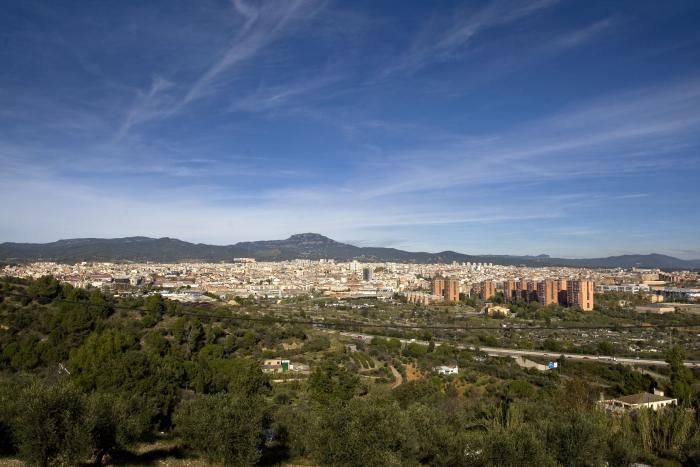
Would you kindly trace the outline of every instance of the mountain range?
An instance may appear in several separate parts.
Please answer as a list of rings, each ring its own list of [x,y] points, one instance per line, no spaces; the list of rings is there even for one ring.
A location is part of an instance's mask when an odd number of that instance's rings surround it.
[[[377,247],[360,247],[336,241],[322,235],[313,233],[303,233],[281,240],[242,242],[230,245],[212,245],[188,242],[172,238],[127,237],[110,239],[90,238],[70,239],[47,243],[18,243],[8,242],[0,244],[0,260],[5,262],[52,261],[70,263],[84,261],[136,261],[175,262],[188,260],[217,261],[231,261],[235,258],[242,257],[254,258],[259,261],[279,261],[297,259],[332,259],[343,261],[356,259],[362,261],[386,261],[420,263],[483,262],[505,265],[548,266],[566,266],[600,268],[621,267],[627,268],[634,267],[672,269],[700,269],[700,260],[685,260],[661,254],[628,255],[583,259],[553,258],[547,255],[531,256],[489,255],[469,255],[451,251],[444,251],[436,253],[406,251],[393,248]]]

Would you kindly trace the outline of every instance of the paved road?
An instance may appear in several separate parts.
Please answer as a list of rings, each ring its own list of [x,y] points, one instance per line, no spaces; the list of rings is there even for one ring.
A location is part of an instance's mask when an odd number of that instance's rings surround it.
[[[584,354],[579,354],[555,352],[536,351],[485,347],[480,347],[480,350],[492,356],[511,356],[515,355],[526,356],[543,357],[555,360],[562,356],[567,359],[576,360],[585,360],[612,363],[618,363],[628,365],[655,366],[668,364],[663,360],[623,357],[619,357]],[[684,363],[690,367],[700,367],[700,362],[689,361]]]
[[[548,358],[553,361],[563,356],[567,359],[576,360],[580,360],[595,361],[603,363],[614,363],[638,366],[663,366],[668,365],[664,360],[606,356],[599,355],[552,352],[536,350],[525,350],[505,348],[489,347],[478,347],[479,350],[491,356],[517,356],[540,357]],[[386,340],[392,336],[375,335],[353,332],[349,332],[339,331],[340,335],[362,339],[368,341],[375,337],[385,338]],[[404,343],[415,343],[421,345],[428,345],[428,341],[413,339],[398,339]],[[700,368],[700,361],[686,361],[685,365],[689,367]],[[465,345],[457,345],[456,348],[471,350],[476,350],[477,346]],[[435,341],[435,345],[438,346],[443,342]],[[327,330],[331,332],[339,332],[332,330]]]

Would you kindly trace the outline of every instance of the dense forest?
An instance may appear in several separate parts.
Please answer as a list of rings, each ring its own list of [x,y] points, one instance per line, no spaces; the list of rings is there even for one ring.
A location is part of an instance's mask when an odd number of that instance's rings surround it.
[[[117,299],[95,290],[82,290],[46,277],[32,281],[4,277],[0,284],[0,456],[34,465],[120,464],[145,465],[165,458],[224,465],[280,465],[284,464],[358,466],[413,465],[455,466],[464,465],[534,465],[627,466],[636,462],[658,465],[700,465],[700,430],[697,407],[700,393],[694,373],[683,365],[684,350],[675,346],[665,356],[670,365],[659,376],[645,374],[620,366],[595,363],[570,365],[561,373],[540,373],[515,366],[506,359],[491,359],[446,345],[422,347],[382,338],[361,346],[361,356],[349,357],[343,344],[306,326],[265,319],[264,306],[241,302],[235,312],[225,303],[206,308],[167,301],[158,295]],[[613,415],[595,407],[600,393],[629,394],[657,387],[679,398],[679,406],[654,412],[645,410]],[[275,356],[292,357],[311,365],[309,378],[277,382],[261,371],[261,359]],[[409,378],[410,369],[457,361],[460,375]],[[357,368],[370,361],[377,377],[361,377]],[[402,384],[388,384],[390,365],[402,374]],[[241,314],[260,317],[255,320],[232,319]]]

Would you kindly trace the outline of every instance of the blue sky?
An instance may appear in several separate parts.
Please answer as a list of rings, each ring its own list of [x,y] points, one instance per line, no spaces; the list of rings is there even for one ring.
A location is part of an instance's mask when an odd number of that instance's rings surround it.
[[[632,1],[498,0],[466,2],[319,1],[44,1],[4,1],[0,24],[0,183],[0,241],[49,241],[71,237],[169,236],[191,241],[226,244],[247,240],[284,238],[291,234],[311,231],[356,244],[434,251],[449,249],[470,253],[540,254],[575,257],[657,252],[700,259],[700,3],[696,1]]]

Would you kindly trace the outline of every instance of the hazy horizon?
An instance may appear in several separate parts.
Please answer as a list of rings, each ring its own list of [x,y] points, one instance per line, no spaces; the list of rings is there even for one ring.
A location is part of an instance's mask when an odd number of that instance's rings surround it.
[[[441,250],[423,250],[407,249],[394,246],[387,246],[380,243],[364,242],[359,242],[351,240],[334,239],[316,232],[302,232],[291,235],[320,235],[340,243],[361,247],[395,248],[413,253],[430,253],[434,254],[446,251],[451,251],[460,254],[475,256],[499,256],[530,257],[545,256],[564,259],[591,259],[595,257],[572,257],[553,255],[546,252],[535,253],[531,252],[493,253],[487,251],[481,252],[475,251],[471,252],[465,251],[461,251],[448,248]],[[115,237],[111,238],[103,237],[79,237],[59,239],[47,242],[8,242],[11,243],[26,243],[43,244],[64,241],[93,239],[100,240],[116,240],[129,238],[170,239],[178,240],[194,244],[202,243],[207,245],[207,242],[198,242],[170,236],[160,237],[152,237],[140,235],[129,235],[124,237]],[[652,251],[650,252],[633,252],[604,255],[598,256],[601,257],[632,255],[643,255],[664,254]],[[208,243],[209,245],[218,246],[233,246],[240,242],[248,242],[252,240],[242,240],[225,243]],[[289,239],[290,236],[283,238],[275,238],[257,239],[251,241],[280,241]],[[685,260],[700,261],[700,258],[695,258],[691,257],[685,258],[678,256],[676,258]]]

